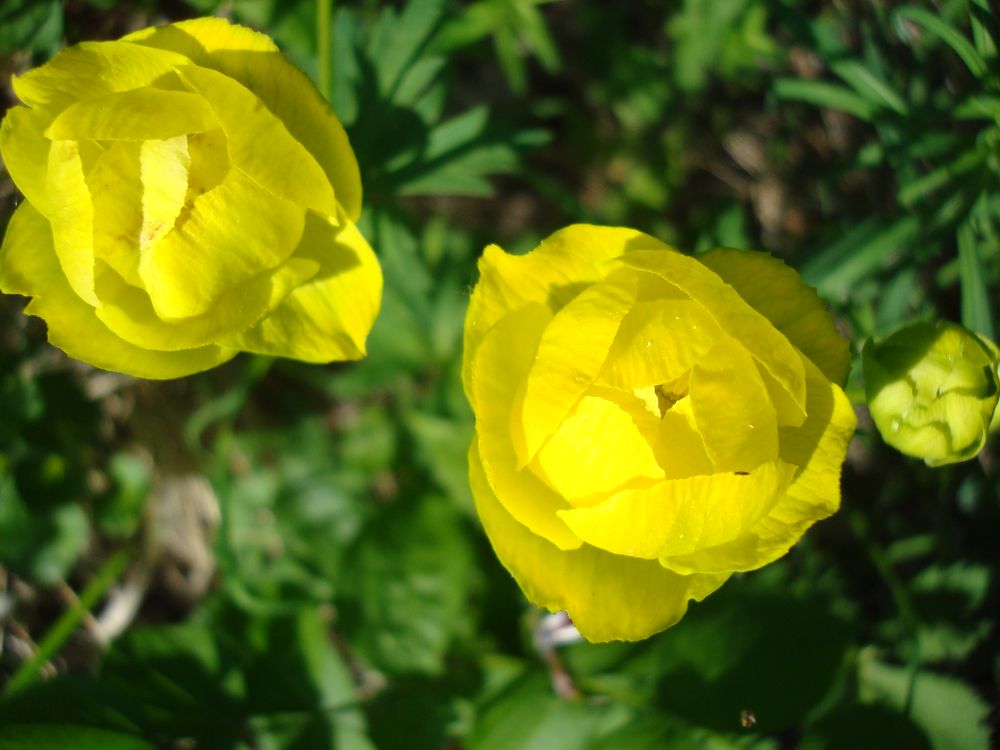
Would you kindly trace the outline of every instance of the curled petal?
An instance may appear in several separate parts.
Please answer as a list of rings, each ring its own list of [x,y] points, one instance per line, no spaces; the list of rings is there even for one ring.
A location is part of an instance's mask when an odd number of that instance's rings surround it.
[[[518,456],[522,465],[529,462],[566,417],[576,402],[597,378],[624,317],[635,300],[635,289],[608,283],[592,285],[579,294],[556,314],[542,336],[535,361],[527,378],[523,403],[520,408],[523,421],[524,436],[523,453]]]
[[[630,252],[621,260],[630,267],[656,274],[671,284],[675,285],[704,307],[723,330],[742,344],[780,386],[774,395],[782,400],[781,411],[789,417],[791,424],[800,424],[805,418],[805,375],[801,359],[792,344],[762,315],[741,298],[735,289],[724,282],[714,273],[695,259],[676,252],[658,252],[643,249]]]
[[[556,546],[519,523],[498,500],[487,480],[474,443],[470,453],[470,478],[477,509],[493,548],[499,559],[512,574],[530,601],[551,611],[566,610],[581,634],[591,642],[618,640],[633,641],[643,639],[674,624],[682,618],[690,600],[699,601],[720,587],[729,577],[729,573],[681,575],[660,566],[657,562],[612,554],[588,545],[567,551]]]
[[[125,38],[135,44],[171,50],[184,55],[198,65],[212,68],[233,78],[255,94],[317,161],[324,171],[340,204],[351,221],[357,221],[361,211],[362,189],[358,165],[343,126],[308,77],[286,59],[270,38],[263,34],[218,18],[197,18],[162,27],[148,28]]]
[[[177,73],[210,104],[227,137],[229,156],[233,164],[256,183],[276,196],[332,217],[336,215],[336,202],[331,184],[314,158],[288,131],[284,123],[265,108],[253,93],[228,76],[213,70],[192,65],[179,68]]]
[[[746,302],[763,315],[780,331],[834,383],[844,386],[850,367],[850,348],[847,340],[840,335],[826,307],[815,290],[804,283],[798,273],[780,260],[767,253],[719,249],[701,255],[698,259],[734,288]]]
[[[252,328],[225,340],[226,345],[267,355],[290,357],[311,362],[359,359],[365,355],[365,338],[378,312],[382,285],[382,275],[373,251],[355,226],[346,216],[342,216],[338,227],[311,213],[307,217],[303,238],[292,259],[316,262],[318,269],[316,275],[298,286],[268,315]]]
[[[741,536],[764,514],[770,510],[788,485],[795,467],[775,461],[760,466],[748,474],[723,473],[665,480],[648,488],[623,490],[592,507],[561,511],[560,516],[584,542],[614,554],[645,559],[663,559],[668,568],[671,556],[687,554],[728,542]]]
[[[151,139],[161,140],[191,133],[202,132],[218,127],[218,122],[210,106],[200,95],[181,91],[169,91],[147,87],[121,92],[115,92],[99,97],[76,102],[62,111],[45,131],[45,136],[52,140],[120,140],[141,141]]]
[[[302,235],[306,209],[271,194],[239,171],[232,171],[221,184],[196,199],[183,221],[178,221],[173,230],[142,254],[138,268],[139,275],[159,318],[174,322],[208,313],[222,296],[262,272],[276,268],[292,254]]]
[[[765,385],[746,349],[728,336],[717,343],[707,355],[693,367],[690,378],[690,403],[695,425],[716,472],[747,472],[778,457],[778,428],[776,412]]]
[[[636,230],[578,224],[567,227],[544,239],[535,250],[525,255],[510,255],[494,244],[486,248],[479,262],[480,277],[471,297],[465,325],[464,338],[465,364],[469,362],[485,333],[504,315],[532,302],[546,304],[554,314],[586,287],[605,277],[627,246],[667,247],[657,240]],[[463,382],[468,374],[466,366],[463,370]]]
[[[131,344],[112,333],[97,316],[94,309],[80,299],[66,281],[55,254],[48,222],[30,203],[24,202],[11,220],[0,254],[0,287],[4,292],[22,294],[34,297],[25,312],[43,317],[47,324],[49,341],[65,351],[71,356],[103,368],[154,379],[179,377],[211,368],[234,357],[237,351],[216,345],[210,345],[174,352],[153,350]]]
[[[498,321],[477,350],[468,385],[477,414],[476,448],[485,475],[507,512],[532,532],[543,537],[560,549],[572,549],[580,546],[580,541],[557,515],[557,511],[571,507],[568,502],[549,487],[529,468],[520,467],[510,437],[512,408],[517,399],[519,387],[534,359],[542,333],[551,318],[548,307],[534,303]]]
[[[97,98],[110,94],[149,86],[157,82],[174,80],[173,69],[188,62],[184,56],[166,50],[141,48],[123,41],[104,42],[85,42],[62,50],[46,64],[13,79],[12,86],[18,99],[32,107],[42,107],[57,112],[79,100]]]

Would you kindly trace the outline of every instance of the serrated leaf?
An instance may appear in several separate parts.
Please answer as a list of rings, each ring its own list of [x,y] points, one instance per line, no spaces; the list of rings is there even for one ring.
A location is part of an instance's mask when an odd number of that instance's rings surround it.
[[[550,750],[555,747],[564,750],[585,750],[605,719],[609,706],[590,706],[583,702],[564,699],[554,695],[547,676],[536,672],[518,680],[485,708],[467,744],[468,750]]]
[[[808,728],[797,750],[840,750],[845,747],[854,750],[884,750],[888,748],[905,748],[909,750],[931,750],[931,745],[921,730],[903,714],[883,706],[849,705],[836,710]]]
[[[379,518],[369,526],[352,557],[350,590],[344,595],[350,606],[345,616],[352,641],[379,669],[393,673],[439,674],[443,668],[445,656],[456,637],[466,632],[470,624],[467,611],[469,594],[476,577],[468,535],[453,507],[440,498],[408,498],[408,504],[385,508]]]
[[[986,720],[990,708],[971,687],[959,680],[921,670],[912,685],[911,719],[926,733],[934,750],[987,750],[989,746],[989,731]],[[910,687],[909,668],[897,667],[879,661],[869,655],[861,661],[859,690],[862,700],[869,702],[880,702],[900,710],[905,707]]]

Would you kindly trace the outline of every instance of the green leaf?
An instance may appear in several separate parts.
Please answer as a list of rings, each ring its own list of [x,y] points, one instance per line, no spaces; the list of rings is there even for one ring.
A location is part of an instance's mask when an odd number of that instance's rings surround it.
[[[474,504],[469,486],[467,457],[474,430],[472,420],[458,420],[412,410],[406,417],[406,423],[414,439],[421,462],[458,507],[471,517],[475,516]]]
[[[254,716],[251,721],[262,741],[275,743],[273,747],[306,749],[324,747],[354,750],[375,750],[368,738],[365,718],[358,706],[358,696],[353,677],[332,643],[330,625],[315,608],[303,608],[293,616],[248,623],[252,633],[256,633],[260,643],[256,658],[246,667],[247,695],[246,711]]]
[[[775,80],[772,90],[777,97],[781,99],[804,102],[815,106],[847,112],[862,120],[872,122],[878,109],[863,97],[843,86],[823,81],[789,78]]]
[[[739,730],[741,712],[748,709],[756,716],[758,732],[771,732],[800,724],[833,687],[852,636],[847,621],[833,614],[820,598],[797,598],[780,591],[768,591],[756,582],[749,587],[745,579],[729,584],[721,593],[694,607],[678,625],[657,637],[648,656],[661,666],[657,704],[700,725],[724,731]]]
[[[905,748],[909,750],[931,750],[931,745],[921,730],[903,714],[883,706],[850,705],[838,709],[807,729],[797,750],[840,750],[847,748],[854,750],[885,750],[889,748]]]
[[[23,499],[11,475],[0,469],[0,561],[14,570],[46,585],[52,585],[65,578],[90,541],[90,534],[86,514],[80,506],[72,503],[51,507],[32,508]]]
[[[984,157],[981,151],[974,147],[961,153],[951,161],[904,185],[899,190],[898,197],[901,204],[911,207],[918,201],[937,190],[947,186],[962,185],[960,178],[983,164]]]
[[[485,708],[466,747],[472,750],[585,750],[607,717],[611,706],[596,706],[555,696],[547,676],[535,671],[518,680]]]
[[[382,8],[371,25],[366,27],[351,8],[342,8],[337,12],[334,70],[335,107],[346,124],[359,162],[365,165],[365,188],[371,202],[395,205],[397,195],[492,195],[493,189],[487,176],[515,171],[521,152],[545,142],[547,134],[539,129],[516,129],[491,119],[485,107],[474,107],[442,121],[442,113],[448,92],[443,77],[450,71],[449,60],[440,55],[441,45],[434,42],[444,22],[443,0],[411,0],[399,14],[394,8]],[[498,44],[510,32],[507,25],[497,31]],[[511,50],[515,64],[524,68],[519,50]]]
[[[882,224],[878,218],[872,218],[845,232],[840,239],[822,249],[802,266],[801,273],[804,281],[818,289],[821,295],[829,298],[846,299],[859,281],[896,262],[901,258],[920,234],[920,220],[915,216],[904,216],[887,225]]]
[[[884,284],[878,299],[878,305],[874,332],[887,332],[897,327],[910,317],[913,309],[922,297],[922,288],[920,284],[916,268],[912,266],[904,266],[888,281]]]
[[[144,508],[149,495],[151,484],[150,468],[149,463],[130,453],[120,452],[113,455],[108,464],[108,474],[113,483],[113,489],[94,508],[95,522],[104,534],[117,538],[126,538],[132,535],[138,530]]]
[[[951,47],[975,76],[980,78],[987,74],[988,68],[986,62],[973,45],[963,34],[936,15],[922,8],[909,6],[897,9],[894,13],[896,18],[909,21],[919,26]]]
[[[67,724],[10,724],[0,728],[0,750],[66,750],[70,747],[74,750],[153,750],[154,746],[134,736],[91,727]]]
[[[20,50],[53,54],[59,47],[63,34],[64,19],[62,3],[57,0],[45,0],[41,2],[29,0],[7,0],[0,10],[0,54],[7,55]]]
[[[969,6],[974,43],[977,51],[983,58],[994,63],[997,56],[997,45],[1000,41],[1000,31],[998,27],[996,13],[991,8],[988,0],[969,0]]]
[[[920,671],[913,684],[911,718],[926,733],[934,750],[986,750],[989,746],[989,729],[987,723],[989,707],[971,687],[959,680],[924,671]],[[859,690],[862,701],[883,703],[900,710],[905,706],[910,685],[909,669],[882,663],[868,654],[861,661]]]
[[[451,505],[437,498],[406,498],[384,509],[380,517],[368,528],[352,557],[350,588],[346,595],[345,624],[358,648],[378,667],[388,672],[438,674],[443,670],[445,656],[456,638],[467,633],[471,625],[468,598],[477,577],[466,527]]]
[[[982,263],[980,251],[980,236],[976,231],[971,217],[959,227],[957,236],[961,290],[961,306],[962,324],[967,328],[982,334],[992,340],[994,336],[993,319],[987,282],[989,275]]]
[[[5,694],[0,701],[0,727],[16,724],[44,724],[48,723],[82,725],[136,735],[143,734],[139,721],[140,707],[128,693],[93,677],[69,674],[63,674],[55,678],[31,684],[13,693]]]
[[[112,648],[101,672],[102,682],[125,693],[140,705],[140,722],[161,735],[171,736],[221,737],[234,736],[241,719],[240,703],[245,694],[245,683],[235,661],[236,655],[221,647],[211,626],[192,622],[184,625],[137,628],[128,631]]]
[[[830,63],[831,70],[854,89],[856,93],[876,107],[890,109],[900,115],[904,116],[908,115],[908,106],[900,95],[888,82],[881,78],[870,68],[859,60],[848,59]]]
[[[1000,115],[1000,97],[987,95],[972,95],[955,105],[952,111],[953,116],[958,119],[983,119],[993,121]]]

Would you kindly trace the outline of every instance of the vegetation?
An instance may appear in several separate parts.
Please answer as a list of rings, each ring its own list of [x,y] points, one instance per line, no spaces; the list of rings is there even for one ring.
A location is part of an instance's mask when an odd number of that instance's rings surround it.
[[[864,341],[914,319],[951,320],[994,338],[993,306],[1000,282],[1000,30],[987,0],[902,4],[748,0],[623,3],[529,0],[340,0],[332,10],[321,0],[140,0],[8,0],[0,11],[0,69],[15,74],[45,60],[66,43],[109,38],[149,24],[216,12],[265,31],[328,92],[362,164],[366,208],[360,225],[384,266],[386,295],[364,362],[326,367],[242,355],[217,370],[166,384],[140,381],[75,364],[45,343],[44,324],[22,314],[22,298],[0,298],[0,645],[0,748],[468,748],[472,750],[883,748],[986,749],[995,730],[998,674],[1000,470],[989,444],[976,461],[932,469],[885,446],[866,415],[858,354]],[[633,226],[693,253],[716,246],[768,249],[798,269],[829,303],[856,354],[849,390],[861,422],[844,471],[842,509],[775,565],[734,579],[668,631],[640,644],[556,646],[490,550],[475,517],[465,469],[472,419],[459,382],[462,322],[479,252],[491,241],[522,252],[559,227],[578,221]],[[0,185],[0,225],[7,221],[19,197],[5,174]]]

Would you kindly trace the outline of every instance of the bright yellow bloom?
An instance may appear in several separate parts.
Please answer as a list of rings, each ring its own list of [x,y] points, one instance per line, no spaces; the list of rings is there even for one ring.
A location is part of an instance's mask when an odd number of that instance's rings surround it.
[[[904,327],[882,340],[869,341],[863,351],[863,365],[869,410],[878,429],[886,442],[905,454],[923,459],[930,467],[972,459],[983,449],[993,420],[995,428],[1000,417],[998,408],[1000,352],[993,342],[956,324],[923,322]]]
[[[552,610],[567,610],[582,634],[591,641],[640,640],[679,621],[691,599],[700,600],[721,586],[733,572],[756,569],[783,555],[812,524],[838,508],[840,471],[855,424],[854,413],[841,388],[849,366],[848,348],[813,289],[803,285],[795,272],[767,254],[717,250],[695,259],[679,253],[651,237],[630,229],[576,225],[557,232],[526,256],[510,256],[494,245],[485,250],[466,322],[463,381],[476,416],[476,433],[470,452],[471,482],[481,518],[496,553],[532,602]]]
[[[45,318],[51,342],[72,356],[97,366],[149,378],[173,378],[213,367],[242,350],[315,362],[360,358],[380,302],[382,278],[374,253],[354,225],[362,207],[358,165],[341,124],[303,73],[290,64],[268,37],[220,19],[206,18],[143,30],[114,42],[85,43],[63,50],[52,61],[13,80],[14,92],[25,105],[9,109],[0,129],[0,150],[6,167],[25,198],[11,221],[0,254],[0,291],[34,297],[25,312]]]

